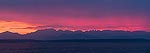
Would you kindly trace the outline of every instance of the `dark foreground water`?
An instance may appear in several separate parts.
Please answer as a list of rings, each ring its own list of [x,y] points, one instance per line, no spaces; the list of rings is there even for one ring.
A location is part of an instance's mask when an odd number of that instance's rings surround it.
[[[12,43],[14,42],[10,43],[0,43],[0,53],[150,53],[150,42],[22,42],[14,43],[16,42]]]

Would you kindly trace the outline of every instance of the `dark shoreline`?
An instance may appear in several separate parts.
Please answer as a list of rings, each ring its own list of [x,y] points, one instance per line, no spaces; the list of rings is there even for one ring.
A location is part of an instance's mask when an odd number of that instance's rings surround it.
[[[150,42],[150,39],[71,39],[57,40],[41,40],[27,39],[0,39],[0,43],[6,43],[4,42],[8,43],[11,42],[9,43],[14,42]]]

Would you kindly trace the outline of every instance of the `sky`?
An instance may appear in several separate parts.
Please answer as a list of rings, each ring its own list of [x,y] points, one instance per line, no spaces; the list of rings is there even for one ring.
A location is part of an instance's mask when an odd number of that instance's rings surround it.
[[[37,30],[53,28],[53,29],[72,30],[80,30],[84,31],[89,30],[114,30],[133,31],[140,31],[138,30],[146,31],[150,32],[150,0],[0,0],[0,32],[3,32],[8,31],[17,33],[24,34],[36,31]]]

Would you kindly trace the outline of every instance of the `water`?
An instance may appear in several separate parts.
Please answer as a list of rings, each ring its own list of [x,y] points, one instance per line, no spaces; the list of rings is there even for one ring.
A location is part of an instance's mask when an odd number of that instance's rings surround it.
[[[150,43],[148,42],[13,42],[15,43],[11,42],[13,43],[0,43],[0,53],[150,53]]]

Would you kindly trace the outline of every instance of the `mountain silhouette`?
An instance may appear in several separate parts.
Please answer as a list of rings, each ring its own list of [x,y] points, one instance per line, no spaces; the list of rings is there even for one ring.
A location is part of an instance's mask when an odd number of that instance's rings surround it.
[[[0,39],[22,39],[23,37],[23,36],[17,33],[11,33],[13,32],[5,31],[7,32],[0,33]]]
[[[140,31],[128,32],[130,31],[116,31],[118,30],[114,31],[108,30],[101,31],[97,30],[85,31],[86,32],[79,31],[75,31],[63,30],[59,30],[57,31],[53,29],[48,29],[44,30],[39,30],[35,32],[30,33],[23,35],[17,33],[13,33],[8,31],[1,33],[0,34],[0,39],[28,39],[43,40],[57,40],[72,39],[150,39],[150,32]]]

